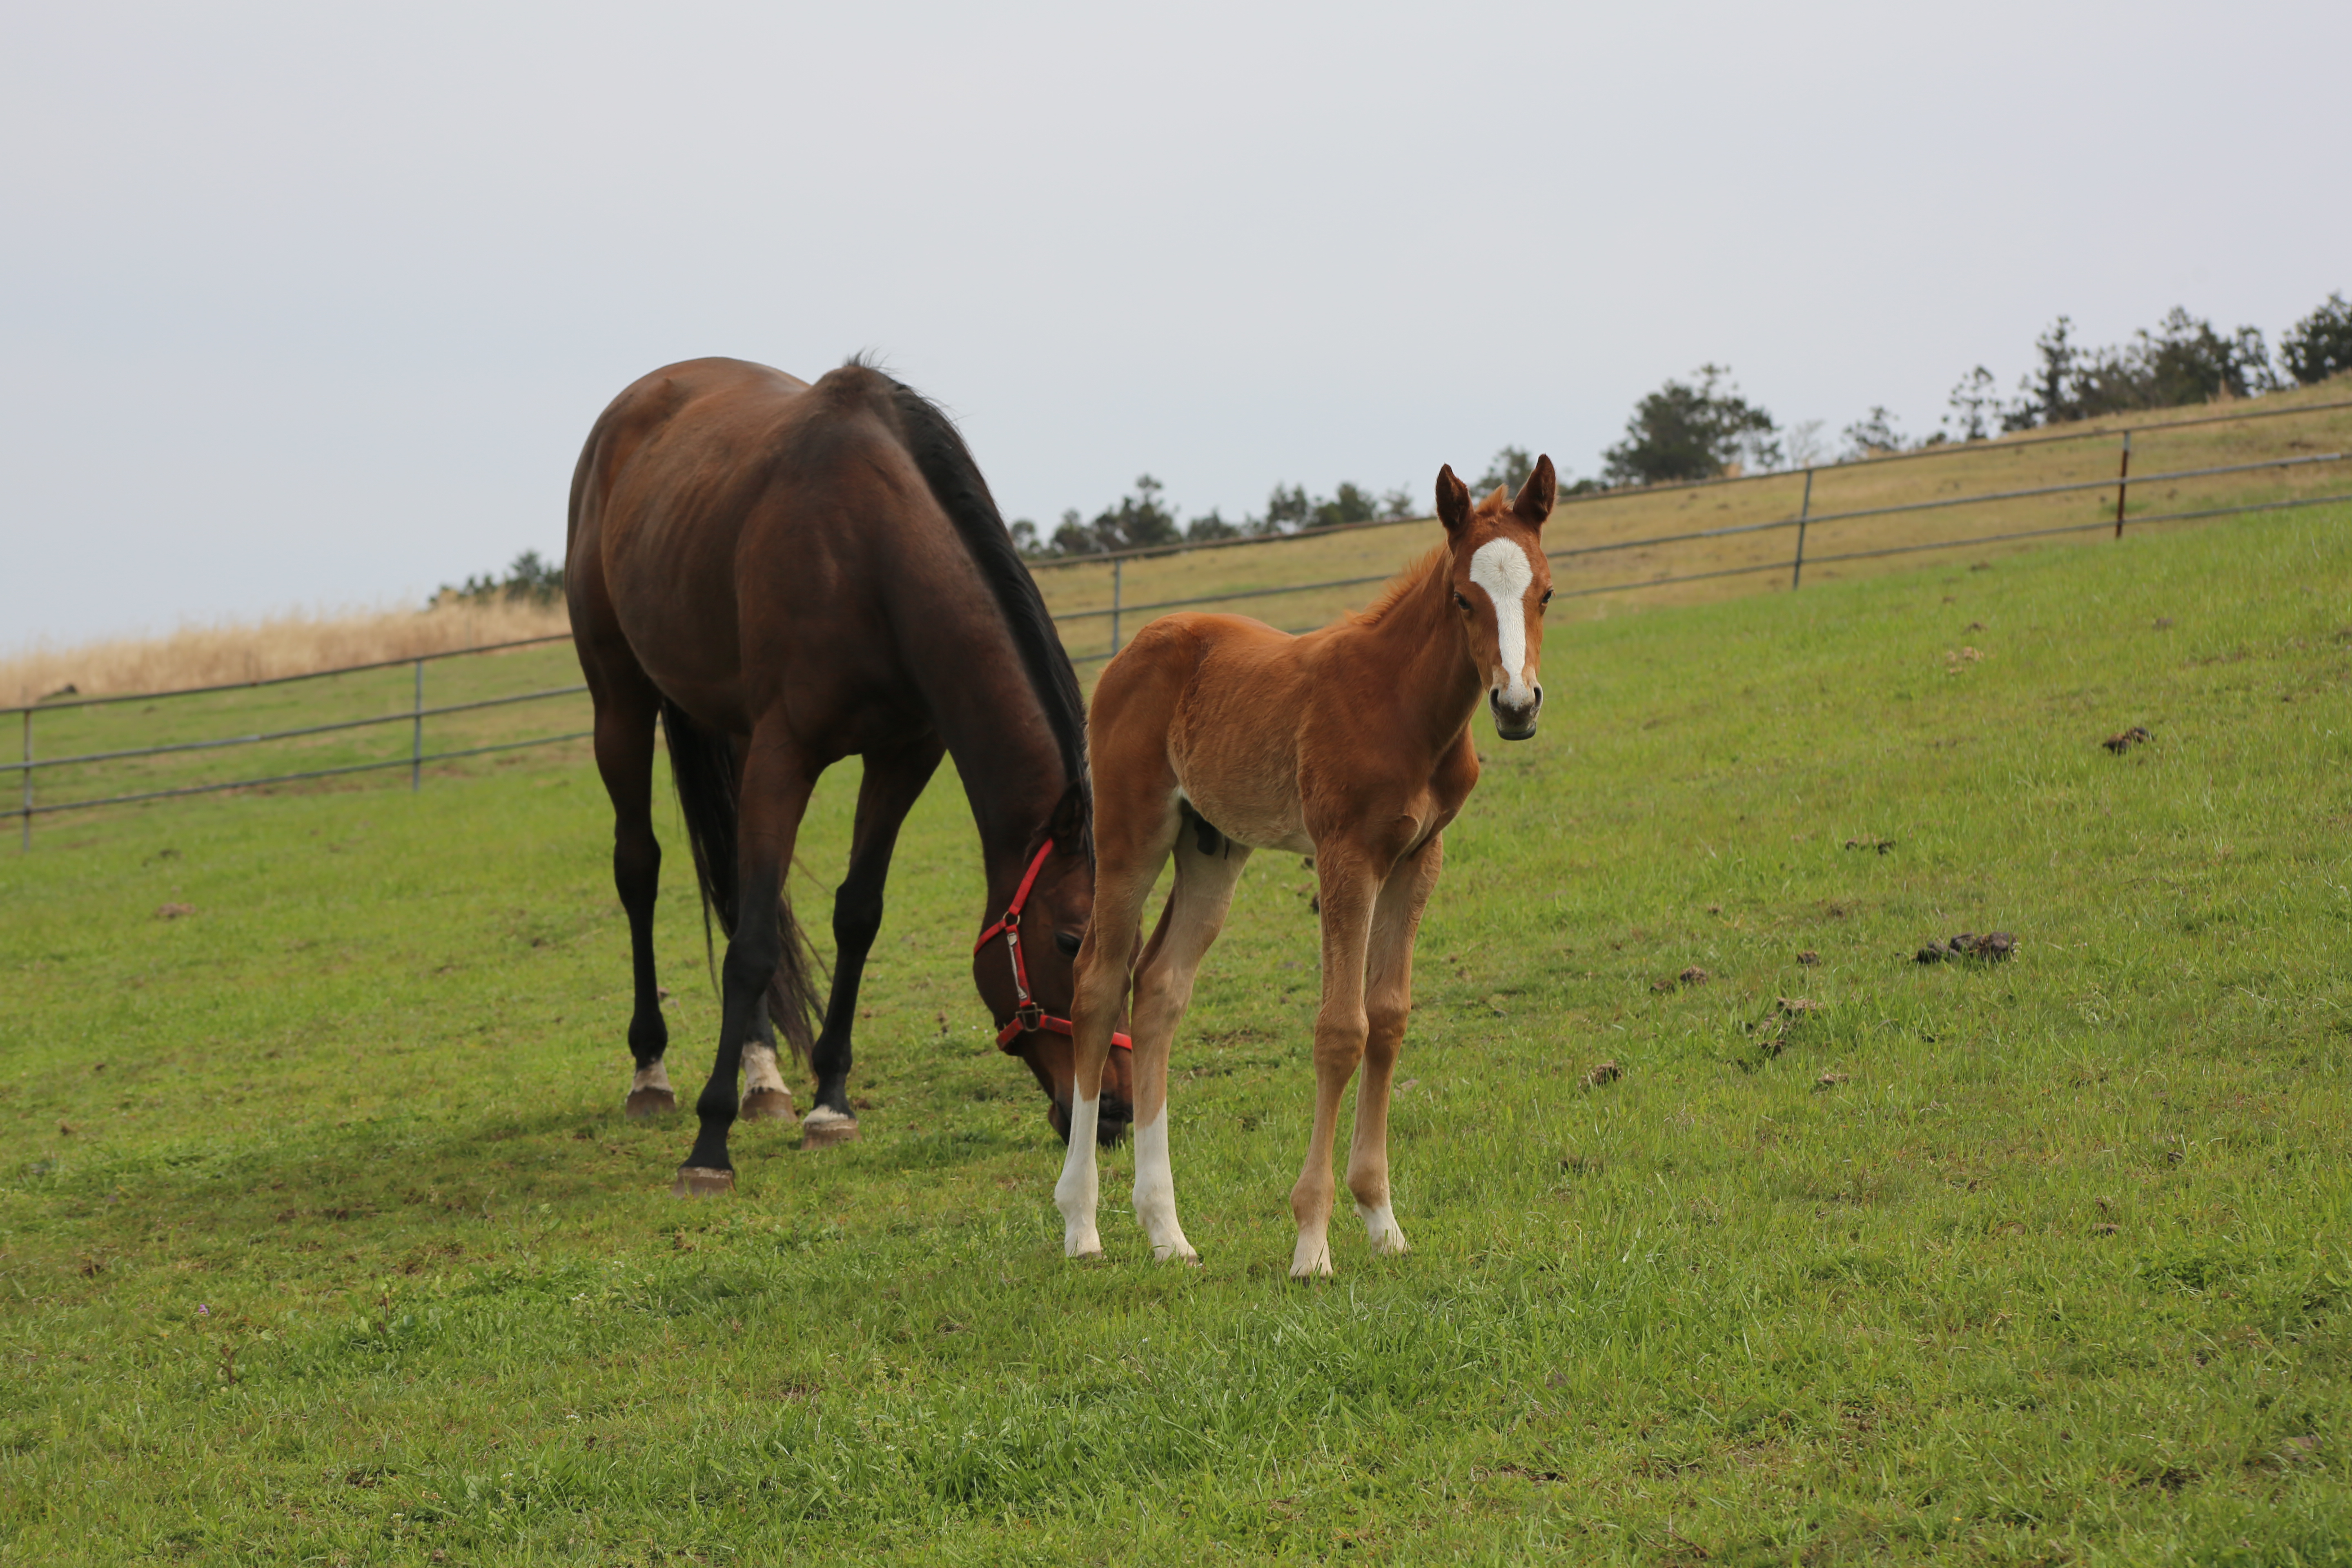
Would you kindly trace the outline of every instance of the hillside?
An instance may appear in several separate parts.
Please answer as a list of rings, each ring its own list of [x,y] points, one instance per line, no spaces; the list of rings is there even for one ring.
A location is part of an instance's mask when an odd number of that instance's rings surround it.
[[[2022,433],[1941,455],[1838,465],[1816,470],[1811,512],[1819,515],[2114,478],[2120,453],[2112,431],[2137,426],[2131,472],[2144,476],[2352,449],[2352,405],[2300,417],[2161,429],[2239,410],[2252,414],[2352,401],[2352,381],[2339,380],[2231,405],[2183,407]],[[1426,520],[1338,534],[1133,561],[1122,566],[1122,601],[1134,605],[1390,574],[1440,536]],[[1579,599],[1580,592],[1790,560],[1794,533],[1782,531],[1613,551],[1556,563],[1556,619],[1595,617],[1646,605],[1699,603],[1790,587],[1788,572],[1726,576]],[[1822,559],[1851,552],[2112,520],[2116,493],[2111,488],[1822,524],[1808,530],[1806,582],[1813,584],[1915,568],[1919,558]],[[1547,547],[1558,552],[1796,518],[1804,490],[1800,474],[1706,487],[1624,491],[1565,500],[1546,531]],[[2352,491],[2352,462],[2161,483],[2131,489],[2130,516]],[[1290,629],[1319,625],[1368,597],[1368,587],[1351,587],[1257,598],[1231,607]],[[1042,566],[1037,575],[1057,614],[1099,610],[1112,602],[1108,564]],[[1066,639],[1076,656],[1108,651],[1108,620],[1074,622]],[[2095,543],[2109,537],[2095,531],[1976,549],[1972,561],[2057,543]],[[2074,434],[2100,438],[2052,442],[2047,437]],[[1126,636],[1141,621],[1125,617]]]
[[[426,653],[563,630],[562,605],[462,605],[422,614],[291,615],[261,624],[193,626],[156,638],[121,638],[78,647],[32,647],[0,656],[0,706],[34,701],[70,683],[85,693],[179,689]],[[2112,478],[2119,453],[2113,438],[2048,444],[2044,437],[2201,420],[2238,408],[2252,414],[2352,400],[2352,383],[2338,381],[2235,404],[2164,410],[1992,440],[1956,456],[1841,465],[1818,470],[1811,507],[1814,515]],[[1121,569],[1123,603],[1131,605],[1389,574],[1439,537],[1431,521],[1127,562]],[[1579,599],[1592,590],[1789,560],[1794,535],[1782,531],[1591,554],[1559,563],[1559,618],[1585,618],[1651,605],[1696,603],[1788,587],[1787,573],[1724,576]],[[1551,549],[1575,549],[1794,518],[1802,495],[1801,478],[1787,475],[1711,488],[1622,492],[1568,500],[1547,533]],[[2112,489],[1821,525],[1809,531],[1807,579],[1817,584],[1906,568],[1905,557],[1833,561],[1839,553],[2097,521],[2114,515]],[[2141,476],[2352,448],[2352,407],[2301,418],[2203,426],[2137,437],[2132,471]],[[2134,489],[2132,515],[2352,491],[2352,466],[2320,465],[2296,471],[2230,475]],[[1238,600],[1229,607],[1292,628],[1318,625],[1370,596],[1366,584]],[[1056,614],[1097,612],[1111,604],[1112,569],[1107,563],[1037,563],[1037,577]],[[1070,622],[1065,638],[1075,658],[1097,659],[1108,651],[1109,621],[1097,616]],[[2082,532],[2042,542],[2095,542],[2103,535]],[[1977,552],[1979,556],[2037,547],[2021,542]],[[1142,623],[1132,614],[1121,621],[1124,637]]]

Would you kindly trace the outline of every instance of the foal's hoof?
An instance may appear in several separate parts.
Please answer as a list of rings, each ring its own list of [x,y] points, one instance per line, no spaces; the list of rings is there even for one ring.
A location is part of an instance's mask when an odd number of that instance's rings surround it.
[[[772,1120],[790,1122],[797,1119],[793,1100],[788,1090],[771,1089],[757,1089],[743,1096],[739,1112],[740,1119],[747,1121]]]
[[[670,1089],[635,1089],[628,1096],[625,1105],[625,1116],[632,1120],[640,1120],[654,1116],[674,1113],[676,1110],[676,1097]]]
[[[806,1151],[853,1142],[859,1138],[859,1124],[855,1117],[819,1105],[801,1118],[803,1135],[802,1148]]]
[[[674,1196],[688,1197],[731,1193],[735,1187],[735,1175],[732,1169],[689,1166],[680,1166],[671,1190]]]

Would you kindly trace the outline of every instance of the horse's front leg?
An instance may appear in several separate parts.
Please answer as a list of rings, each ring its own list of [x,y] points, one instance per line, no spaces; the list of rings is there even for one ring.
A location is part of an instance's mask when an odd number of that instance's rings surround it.
[[[898,752],[868,753],[865,759],[847,872],[836,894],[833,920],[835,952],[831,993],[823,1026],[810,1057],[817,1082],[814,1104],[803,1121],[803,1149],[814,1149],[854,1140],[860,1130],[845,1088],[853,1064],[852,1041],[863,971],[883,920],[885,886],[898,832],[944,754],[938,735],[927,732],[919,742]]]
[[[697,1140],[672,1188],[679,1195],[728,1191],[735,1185],[728,1138],[739,1110],[738,1082],[746,1045],[756,1039],[764,1000],[779,969],[784,942],[800,940],[782,904],[783,878],[814,778],[790,742],[755,736],[742,779],[738,831],[738,916],[721,968],[722,1016],[715,1066],[696,1104],[699,1123]]]
[[[1290,1201],[1297,1230],[1291,1277],[1328,1276],[1332,1270],[1327,1233],[1336,1194],[1333,1163],[1337,1115],[1347,1086],[1363,1056],[1369,1033],[1364,986],[1368,942],[1380,881],[1367,856],[1354,847],[1317,844],[1324,989],[1315,1027],[1314,1056],[1318,1091],[1308,1152]]]
[[[1374,909],[1367,966],[1367,1043],[1346,1180],[1375,1255],[1401,1255],[1409,1248],[1394,1215],[1389,1181],[1387,1123],[1393,1076],[1411,1009],[1412,953],[1421,917],[1442,868],[1442,839],[1436,836],[1397,865],[1382,885]]]

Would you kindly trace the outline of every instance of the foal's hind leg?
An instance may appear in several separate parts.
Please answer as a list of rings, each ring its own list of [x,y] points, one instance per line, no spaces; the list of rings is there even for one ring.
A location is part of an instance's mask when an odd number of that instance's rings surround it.
[[[835,899],[833,926],[836,948],[831,993],[823,1027],[811,1057],[817,1082],[815,1103],[803,1121],[804,1150],[844,1142],[857,1136],[857,1123],[845,1092],[853,1061],[852,1038],[863,968],[883,919],[883,893],[896,840],[906,816],[927,785],[943,754],[943,744],[935,733],[927,733],[919,742],[897,752],[866,754],[856,809],[849,866]]]
[[[644,675],[633,668],[618,677],[601,668],[593,671],[595,706],[593,744],[597,764],[614,810],[614,876],[630,927],[635,1004],[626,1037],[635,1068],[625,1113],[635,1118],[675,1110],[675,1099],[663,1062],[668,1038],[655,965],[653,921],[662,854],[651,824],[651,784],[657,694]]]
[[[1383,884],[1374,908],[1367,965],[1367,1041],[1346,1180],[1376,1255],[1397,1255],[1409,1249],[1393,1213],[1389,1184],[1387,1120],[1394,1071],[1411,1008],[1411,965],[1419,922],[1442,866],[1442,840],[1434,835],[1421,849],[1398,863]]]
[[[1134,985],[1133,1019],[1136,1158],[1133,1206],[1158,1258],[1197,1261],[1197,1254],[1183,1234],[1175,1207],[1166,1113],[1168,1068],[1174,1033],[1188,1005],[1196,971],[1219,931],[1250,850],[1201,826],[1196,818],[1179,833],[1174,853],[1175,880],[1161,921],[1138,967]]]

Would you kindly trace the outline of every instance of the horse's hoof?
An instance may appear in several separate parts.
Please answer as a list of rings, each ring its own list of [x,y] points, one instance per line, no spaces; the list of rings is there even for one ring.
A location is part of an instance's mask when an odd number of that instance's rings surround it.
[[[731,1193],[735,1187],[735,1175],[733,1170],[694,1166],[680,1166],[671,1190],[673,1196],[688,1197]]]
[[[654,1116],[674,1113],[676,1110],[676,1098],[671,1089],[635,1089],[629,1095],[625,1105],[625,1116],[631,1120],[640,1120]]]
[[[817,1106],[801,1119],[803,1136],[802,1147],[804,1151],[826,1147],[856,1141],[860,1134],[856,1117]]]
[[[790,1091],[772,1089],[758,1089],[751,1091],[743,1097],[739,1112],[740,1119],[747,1121],[772,1120],[790,1122],[797,1119]]]

